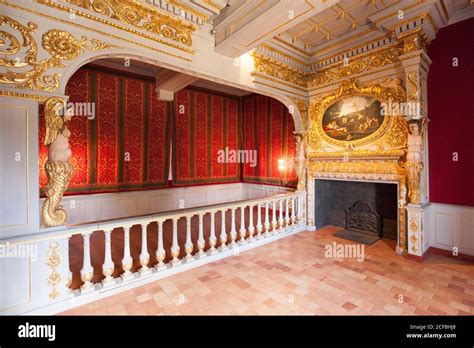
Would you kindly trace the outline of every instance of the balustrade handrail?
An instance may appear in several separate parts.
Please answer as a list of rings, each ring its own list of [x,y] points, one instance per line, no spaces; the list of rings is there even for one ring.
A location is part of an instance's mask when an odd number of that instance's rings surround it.
[[[4,239],[0,239],[0,245],[5,243],[16,244],[27,243],[64,237],[68,238],[74,235],[81,234],[88,234],[97,231],[111,230],[116,228],[129,227],[140,224],[148,224],[152,222],[179,219],[186,216],[192,216],[231,209],[236,209],[242,207],[253,206],[269,202],[277,201],[288,198],[304,196],[306,191],[294,191],[292,192],[279,194],[271,196],[253,199],[236,201],[188,208],[134,216],[132,217],[104,220],[92,223],[88,223],[66,226],[60,229],[44,233],[33,234]]]

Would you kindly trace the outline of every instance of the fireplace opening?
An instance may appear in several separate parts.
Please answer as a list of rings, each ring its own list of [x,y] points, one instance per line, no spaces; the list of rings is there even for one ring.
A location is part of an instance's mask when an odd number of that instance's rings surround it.
[[[329,225],[341,227],[342,231],[335,233],[339,237],[367,244],[371,244],[380,238],[397,240],[398,227],[397,188],[396,184],[350,181],[315,179],[315,224],[318,229]]]

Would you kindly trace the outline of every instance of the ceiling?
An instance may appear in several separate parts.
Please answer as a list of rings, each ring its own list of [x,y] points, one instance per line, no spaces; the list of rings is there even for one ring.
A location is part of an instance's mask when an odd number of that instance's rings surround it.
[[[392,5],[399,3],[401,0],[377,0],[373,1],[363,0],[343,0],[325,10],[287,30],[286,32],[292,40],[292,43],[299,41],[304,44],[306,49],[312,51],[318,46],[331,40],[339,38],[359,28],[370,24],[368,17]]]

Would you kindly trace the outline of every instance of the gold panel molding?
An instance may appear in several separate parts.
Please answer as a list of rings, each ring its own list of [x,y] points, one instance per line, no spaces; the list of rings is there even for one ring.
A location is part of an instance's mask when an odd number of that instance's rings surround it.
[[[12,18],[5,15],[0,15],[0,25],[7,25],[17,33],[17,37],[8,31],[0,31],[0,53],[8,57],[0,59],[0,66],[6,70],[0,73],[0,83],[12,85],[16,87],[50,92],[58,89],[60,84],[60,74],[56,73],[52,74],[47,74],[48,70],[54,68],[64,68],[63,60],[71,61],[80,55],[84,50],[103,50],[113,46],[96,39],[88,39],[83,35],[79,40],[69,33],[61,30],[53,29],[46,32],[42,35],[42,40],[41,45],[51,57],[41,60],[37,60],[38,52],[38,45],[33,35],[38,27],[36,23],[29,22],[25,26]],[[23,59],[18,59],[18,55],[23,55]],[[21,52],[21,48],[26,49],[26,52]]]
[[[190,53],[195,53],[191,49],[183,47],[180,45],[192,46],[192,34],[197,28],[195,24],[188,23],[183,20],[173,17],[155,8],[135,0],[64,0],[65,2],[81,8],[87,11],[80,11],[52,0],[34,0],[38,3],[68,12],[72,12],[83,17],[135,34]],[[173,44],[149,35],[144,35],[138,31],[131,29],[126,26],[131,26],[137,29],[142,30],[175,42],[179,44]]]

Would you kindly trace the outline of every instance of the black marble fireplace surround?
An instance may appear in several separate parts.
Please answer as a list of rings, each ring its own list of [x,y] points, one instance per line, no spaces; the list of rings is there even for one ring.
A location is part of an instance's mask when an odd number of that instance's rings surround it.
[[[346,211],[358,201],[368,204],[371,209],[381,215],[382,219],[382,238],[397,239],[397,184],[363,182],[351,181],[333,180],[315,179],[315,226],[319,228],[329,225],[345,227]]]

